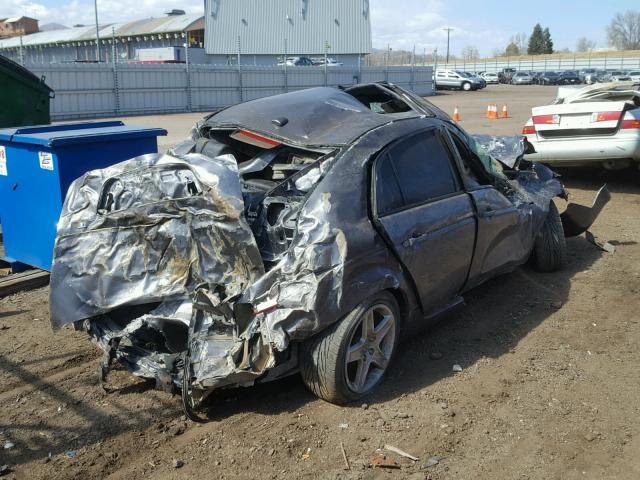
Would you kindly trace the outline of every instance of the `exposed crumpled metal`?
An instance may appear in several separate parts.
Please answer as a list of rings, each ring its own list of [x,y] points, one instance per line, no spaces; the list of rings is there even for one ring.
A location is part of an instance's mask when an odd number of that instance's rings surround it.
[[[187,296],[199,286],[204,284],[223,290],[226,298],[239,295],[265,271],[252,231],[244,218],[243,202],[235,159],[229,155],[213,159],[193,153],[180,158],[167,155],[151,154],[134,158],[105,169],[90,172],[75,181],[69,189],[58,226],[51,280],[51,321],[54,328],[111,311],[121,306],[159,302]]]

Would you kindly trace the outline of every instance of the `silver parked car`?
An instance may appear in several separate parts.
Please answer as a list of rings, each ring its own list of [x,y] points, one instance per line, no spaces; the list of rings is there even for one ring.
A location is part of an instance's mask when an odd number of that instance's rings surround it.
[[[491,72],[484,72],[484,73],[480,75],[486,82],[488,84],[498,84],[499,82],[499,78],[497,73]]]
[[[533,79],[531,75],[527,72],[522,71],[518,71],[512,76],[511,80],[511,84],[516,85],[529,85],[533,83]]]
[[[478,78],[470,77],[463,72],[447,69],[437,69],[435,73],[435,84],[438,89],[456,89],[468,91],[471,90],[475,90],[482,88],[480,80]]]
[[[553,104],[533,108],[531,117],[525,125],[522,132],[535,149],[535,153],[527,155],[526,159],[538,161],[556,166],[569,166],[600,165],[607,169],[619,169],[628,167],[635,163],[640,166],[640,91],[634,90],[631,83],[622,84],[617,82],[600,84],[584,87],[559,87],[558,97]]]

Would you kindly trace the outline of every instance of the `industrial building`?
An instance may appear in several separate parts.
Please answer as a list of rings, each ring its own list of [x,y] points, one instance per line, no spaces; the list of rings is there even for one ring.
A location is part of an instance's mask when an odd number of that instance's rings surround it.
[[[117,61],[134,61],[139,59],[139,50],[165,47],[174,56],[165,60],[184,61],[184,45],[189,41],[191,59],[195,62],[205,64],[204,45],[204,16],[197,14],[187,14],[179,10],[173,10],[164,16],[123,23],[101,25],[99,29],[100,47],[100,61],[112,62],[114,54]],[[93,62],[98,61],[96,47],[96,27],[88,25],[35,33],[0,40],[0,54],[20,63],[45,63]]]
[[[205,5],[205,49],[208,56],[213,56],[213,63],[235,63],[239,53],[243,64],[273,65],[284,56],[321,57],[327,55],[346,65],[355,65],[366,54],[371,53],[372,48],[369,0],[206,0]]]
[[[187,14],[181,10],[173,10],[164,16],[122,23],[99,25],[100,62],[112,62],[114,57],[120,62],[141,61],[185,62],[187,53],[184,47],[187,42],[190,48],[188,53],[190,62],[226,65],[240,64],[251,65],[275,65],[285,57],[302,56],[320,59],[325,55],[347,65],[356,65],[372,50],[369,0],[206,0],[205,15]],[[97,61],[95,24],[39,32],[0,39],[0,53],[20,63],[41,64]]]

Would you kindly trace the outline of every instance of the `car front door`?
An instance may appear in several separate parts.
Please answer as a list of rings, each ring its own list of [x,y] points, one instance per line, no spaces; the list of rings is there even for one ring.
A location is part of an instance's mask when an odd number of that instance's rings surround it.
[[[529,254],[531,247],[532,216],[527,213],[526,209],[519,209],[487,180],[489,174],[481,169],[485,168],[465,139],[452,128],[447,128],[461,164],[462,178],[473,201],[477,217],[477,237],[474,255],[465,289],[471,288],[496,275],[510,270],[524,261]]]
[[[464,192],[455,173],[450,151],[447,147],[439,130],[432,128],[412,135],[395,142],[380,154],[374,163],[372,180],[373,212],[375,221],[381,233],[412,278],[425,314],[444,305],[461,290],[466,281],[474,249],[476,223],[473,206],[470,196]]]

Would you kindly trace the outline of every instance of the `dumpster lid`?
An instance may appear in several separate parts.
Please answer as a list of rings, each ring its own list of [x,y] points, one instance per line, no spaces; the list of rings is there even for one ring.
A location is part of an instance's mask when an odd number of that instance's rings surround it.
[[[54,92],[49,86],[44,83],[44,79],[37,76],[31,71],[19,64],[1,55],[0,56],[0,73],[11,76],[23,82],[26,82],[37,88],[45,90],[49,92]]]
[[[50,147],[86,143],[97,143],[106,141],[167,135],[167,130],[160,128],[154,128],[132,125],[126,125],[120,121],[105,121],[101,122],[88,122],[53,125],[45,125],[0,129],[0,141],[40,145]]]

